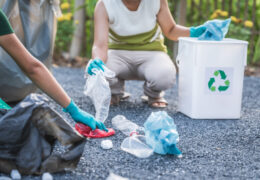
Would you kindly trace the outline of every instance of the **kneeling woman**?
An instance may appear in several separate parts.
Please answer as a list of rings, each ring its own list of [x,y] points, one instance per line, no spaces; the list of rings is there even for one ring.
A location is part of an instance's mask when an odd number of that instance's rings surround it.
[[[66,93],[63,89],[58,83],[46,67],[38,60],[33,57],[27,50],[19,40],[15,34],[6,17],[0,8],[0,46],[10,55],[29,78],[43,91],[52,98],[59,104],[64,108],[64,111],[69,113],[74,121],[83,123],[87,125],[93,129],[93,130],[97,128],[108,131],[105,126],[102,122],[97,120],[90,114],[80,109]]]

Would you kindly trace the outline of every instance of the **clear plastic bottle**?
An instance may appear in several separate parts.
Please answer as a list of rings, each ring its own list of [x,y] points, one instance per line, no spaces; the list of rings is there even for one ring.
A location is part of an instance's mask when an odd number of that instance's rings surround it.
[[[140,127],[136,124],[127,119],[123,116],[122,115],[118,115],[112,119],[112,124],[115,129],[119,130],[128,137],[122,141],[121,148],[124,151],[129,153],[139,158],[147,158],[153,154],[153,149],[148,146],[145,141],[144,131],[144,127]]]

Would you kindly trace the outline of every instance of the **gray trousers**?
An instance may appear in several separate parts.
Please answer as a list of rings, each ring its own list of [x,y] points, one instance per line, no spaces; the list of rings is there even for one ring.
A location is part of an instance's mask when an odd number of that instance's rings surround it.
[[[165,52],[157,51],[137,51],[115,50],[108,50],[108,59],[106,65],[107,67],[116,73],[116,77],[108,80],[110,85],[111,91],[113,95],[122,95],[124,92],[124,80],[141,80],[145,81],[143,88],[144,88],[144,94],[150,97],[154,98],[158,98],[163,96],[163,91],[170,88],[174,85],[176,78],[176,70],[174,65],[169,56]]]

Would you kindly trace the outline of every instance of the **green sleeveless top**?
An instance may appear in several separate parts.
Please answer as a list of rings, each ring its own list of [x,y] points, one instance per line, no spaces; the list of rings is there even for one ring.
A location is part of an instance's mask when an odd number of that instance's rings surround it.
[[[8,34],[14,33],[14,32],[7,18],[1,9],[0,10],[0,36]]]
[[[161,30],[158,24],[156,24],[155,28],[148,32],[147,32],[140,34],[128,36],[122,36],[118,35],[110,29],[109,30],[109,49],[124,50],[132,50],[141,51],[139,50],[148,51],[162,51],[167,52],[167,48],[164,44],[164,38],[162,34]]]

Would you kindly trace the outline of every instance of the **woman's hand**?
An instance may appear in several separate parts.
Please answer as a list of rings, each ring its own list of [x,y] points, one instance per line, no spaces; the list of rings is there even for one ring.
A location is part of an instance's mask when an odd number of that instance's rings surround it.
[[[105,65],[101,59],[97,58],[95,59],[90,61],[87,67],[87,73],[90,75],[96,74],[93,72],[93,69],[102,70],[104,73],[104,69],[103,66],[105,66]]]
[[[82,110],[75,104],[73,100],[71,100],[71,102],[68,107],[64,108],[64,112],[68,112],[71,116],[72,118],[75,122],[79,122],[84,124],[88,126],[93,130],[97,129],[96,128],[107,131],[108,133],[108,130],[102,122],[98,120],[94,120],[96,119],[90,114]]]

